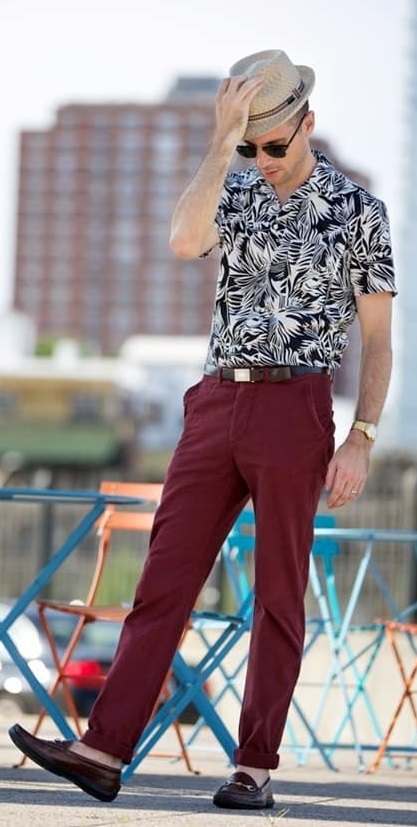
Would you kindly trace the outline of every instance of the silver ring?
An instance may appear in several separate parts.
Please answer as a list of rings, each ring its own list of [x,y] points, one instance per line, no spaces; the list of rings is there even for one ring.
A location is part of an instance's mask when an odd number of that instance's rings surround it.
[[[351,494],[355,495],[358,494],[358,490],[352,489],[351,492]]]

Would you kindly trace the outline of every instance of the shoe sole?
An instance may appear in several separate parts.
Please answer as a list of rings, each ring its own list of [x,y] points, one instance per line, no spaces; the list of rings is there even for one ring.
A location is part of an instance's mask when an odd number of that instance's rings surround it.
[[[48,761],[31,749],[17,731],[13,727],[9,729],[9,735],[14,744],[28,757],[38,765],[44,769],[56,775],[64,778],[76,784],[78,787],[91,796],[103,802],[110,802],[115,799],[120,789],[113,793],[109,793],[87,782],[80,776],[70,770],[63,772],[61,768],[52,761]]]
[[[218,799],[213,799],[213,804],[218,807],[221,808],[237,810],[237,809],[248,810],[252,810],[271,809],[274,807],[275,803],[274,799],[268,799],[265,804],[247,804],[235,802],[235,803],[220,798]]]

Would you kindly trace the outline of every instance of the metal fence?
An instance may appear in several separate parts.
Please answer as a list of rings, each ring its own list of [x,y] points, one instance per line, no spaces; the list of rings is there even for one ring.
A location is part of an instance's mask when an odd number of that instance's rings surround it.
[[[53,550],[59,546],[82,515],[82,507],[70,505],[42,505],[2,502],[0,506],[0,599],[18,596],[31,581]],[[359,500],[334,513],[338,524],[342,527],[409,529],[417,528],[416,508],[417,466],[405,457],[381,459],[373,466],[366,492]],[[148,536],[126,531],[114,535],[111,552],[99,596],[100,602],[130,602],[144,561],[148,544]],[[85,597],[95,561],[96,537],[92,534],[72,553],[51,584],[47,596],[57,599],[81,599]],[[399,606],[405,606],[417,599],[416,569],[409,549],[385,543],[375,551],[383,575]],[[341,546],[335,565],[342,605],[349,594],[362,551],[357,544],[345,542]],[[364,619],[384,612],[379,590],[369,581],[362,593],[359,609]],[[221,593],[220,568],[216,567],[203,596],[202,604],[209,608],[216,608]],[[324,499],[318,508],[323,514],[328,510]],[[308,613],[311,598],[308,593],[307,608]]]

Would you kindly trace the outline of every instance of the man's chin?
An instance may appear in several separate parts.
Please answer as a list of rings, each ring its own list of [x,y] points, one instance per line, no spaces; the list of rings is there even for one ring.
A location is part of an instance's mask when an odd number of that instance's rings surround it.
[[[265,180],[270,184],[276,184],[281,182],[282,180],[282,172],[279,170],[271,170],[273,171],[263,172],[262,174]]]

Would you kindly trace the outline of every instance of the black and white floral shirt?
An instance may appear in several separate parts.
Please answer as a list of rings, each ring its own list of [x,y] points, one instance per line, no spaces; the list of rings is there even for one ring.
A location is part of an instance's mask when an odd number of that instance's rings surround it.
[[[396,294],[389,225],[385,205],[333,167],[323,153],[315,152],[317,163],[309,179],[281,206],[273,188],[262,177],[256,167],[227,174],[216,221],[220,236],[221,259],[206,369],[225,366],[287,364],[337,367],[348,342],[347,332],[356,315],[355,296],[388,291]]]

